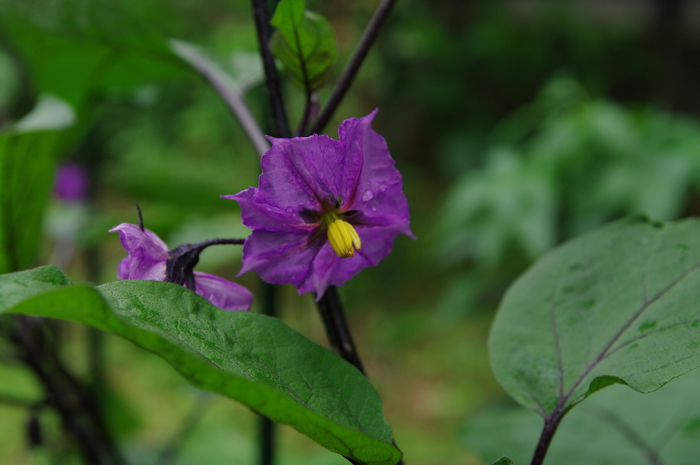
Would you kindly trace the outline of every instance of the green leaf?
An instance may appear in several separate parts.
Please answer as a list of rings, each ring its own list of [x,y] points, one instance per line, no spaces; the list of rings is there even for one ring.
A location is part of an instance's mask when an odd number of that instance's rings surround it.
[[[21,120],[0,133],[0,227],[0,273],[33,267],[40,242],[43,211],[53,183],[58,135],[55,131],[66,128],[73,124],[75,118],[72,108],[61,100],[51,96],[43,96],[39,100],[35,108]]]
[[[303,90],[310,92],[323,86],[329,75],[337,53],[337,46],[331,25],[325,18],[318,14],[305,10],[305,0],[281,0],[270,23],[278,29],[271,39],[271,47],[275,55],[280,59],[287,69],[293,82]]]
[[[515,463],[509,457],[505,456],[492,463],[492,465],[514,465]]]
[[[635,465],[647,463],[661,463],[680,465],[696,465],[700,454],[700,404],[697,400],[697,393],[700,386],[700,369],[671,382],[658,391],[648,394],[635,393],[623,386],[613,386],[568,413],[559,427],[545,459],[545,464],[588,465]],[[490,411],[471,419],[462,433],[463,442],[472,450],[485,459],[505,451],[519,463],[529,463],[535,449],[543,421],[536,415],[524,409],[509,408]],[[652,456],[659,458],[656,462],[648,460]]]
[[[292,330],[276,319],[246,312],[225,312],[180,285],[151,281],[126,281],[111,283],[94,288],[87,286],[68,286],[70,280],[56,267],[44,267],[32,270],[0,276],[0,312],[15,313],[64,319],[83,323],[121,336],[162,357],[194,386],[230,397],[277,422],[288,424],[330,450],[363,464],[395,464],[402,455],[392,443],[391,429],[384,419],[378,394],[365,378],[353,366]]]
[[[690,219],[674,223],[653,222],[641,217],[616,222],[595,232],[571,241],[547,254],[518,279],[506,293],[494,322],[489,343],[492,365],[497,378],[506,391],[520,404],[545,416],[557,409],[568,409],[602,387],[614,382],[623,382],[639,392],[649,392],[657,389],[672,379],[700,366],[700,301],[697,297],[700,284],[700,220]]]

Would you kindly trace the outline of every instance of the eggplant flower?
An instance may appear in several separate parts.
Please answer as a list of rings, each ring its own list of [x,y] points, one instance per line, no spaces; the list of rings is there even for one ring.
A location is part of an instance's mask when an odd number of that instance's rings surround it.
[[[395,237],[400,233],[414,238],[410,229],[408,202],[402,190],[402,177],[390,155],[385,139],[370,128],[377,110],[364,117],[345,120],[339,127],[339,141],[325,135],[285,139],[268,137],[273,146],[261,158],[262,173],[259,178],[259,188],[251,187],[236,194],[221,197],[235,200],[241,205],[243,223],[253,231],[243,245],[243,265],[240,274],[253,270],[266,282],[277,284],[293,283],[301,293],[312,291],[320,298],[329,286],[342,284],[367,266],[375,266],[391,251]]]
[[[225,310],[249,310],[252,303],[253,296],[245,287],[217,276],[190,270],[198,259],[198,254],[188,261],[191,267],[173,271],[173,264],[177,264],[180,257],[193,249],[186,244],[170,251],[164,241],[151,231],[132,224],[123,223],[108,232],[119,232],[121,243],[129,255],[119,263],[117,277],[123,280],[147,280],[175,282],[189,288],[208,300],[214,305]],[[170,278],[175,274],[183,277],[180,283]]]

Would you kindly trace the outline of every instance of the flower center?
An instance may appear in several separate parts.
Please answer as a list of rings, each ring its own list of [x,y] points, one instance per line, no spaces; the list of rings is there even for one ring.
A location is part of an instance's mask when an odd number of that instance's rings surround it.
[[[336,254],[342,258],[348,258],[355,256],[355,250],[361,250],[361,241],[357,232],[351,224],[339,218],[338,214],[334,212],[323,214],[323,220],[327,227],[327,235],[330,243]]]

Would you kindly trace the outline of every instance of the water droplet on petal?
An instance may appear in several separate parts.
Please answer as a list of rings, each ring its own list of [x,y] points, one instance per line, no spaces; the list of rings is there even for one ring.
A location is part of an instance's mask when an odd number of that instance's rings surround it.
[[[362,200],[366,202],[371,200],[374,196],[373,192],[368,190],[368,191],[365,192],[362,197]]]

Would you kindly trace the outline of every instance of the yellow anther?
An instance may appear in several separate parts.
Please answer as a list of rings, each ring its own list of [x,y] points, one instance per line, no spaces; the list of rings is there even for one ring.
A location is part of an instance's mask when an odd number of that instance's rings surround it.
[[[348,258],[355,256],[355,250],[361,250],[361,241],[358,234],[352,225],[345,221],[336,218],[327,221],[328,227],[327,235],[330,243],[336,254],[342,258]]]

